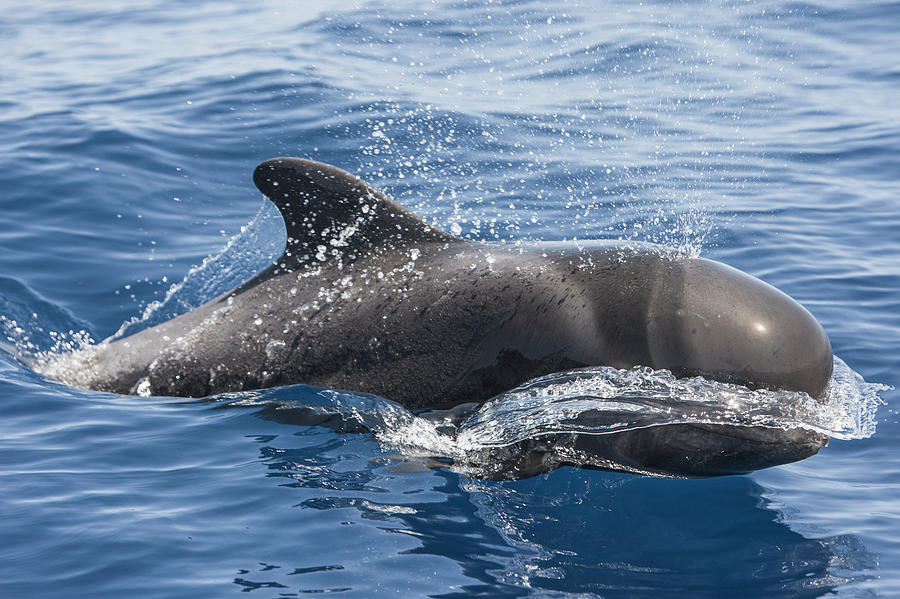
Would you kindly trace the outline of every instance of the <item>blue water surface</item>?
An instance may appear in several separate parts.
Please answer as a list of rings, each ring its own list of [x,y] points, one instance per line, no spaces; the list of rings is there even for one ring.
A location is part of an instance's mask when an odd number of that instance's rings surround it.
[[[897,390],[885,390],[874,437],[832,443],[812,459],[747,475],[705,480],[666,479],[569,468],[519,481],[489,481],[447,468],[412,468],[370,436],[291,424],[251,408],[225,408],[214,402],[123,396],[71,389],[29,370],[12,356],[24,348],[45,350],[136,329],[190,308],[245,279],[281,252],[285,232],[249,179],[256,163],[279,154],[315,158],[357,173],[436,225],[474,240],[622,239],[660,242],[721,260],[764,279],[801,301],[825,326],[836,354],[867,379],[900,388],[900,4],[893,2],[506,2],[142,2],[7,2],[0,25],[0,318],[6,350],[0,361],[0,597],[293,597],[328,591],[346,597],[900,597],[900,450]],[[301,403],[315,392],[294,387],[278,392]],[[151,308],[187,277],[174,299]]]

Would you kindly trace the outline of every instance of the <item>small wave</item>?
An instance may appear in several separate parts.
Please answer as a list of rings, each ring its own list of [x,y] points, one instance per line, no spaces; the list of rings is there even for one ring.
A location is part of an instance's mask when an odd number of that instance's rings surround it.
[[[802,392],[756,390],[697,377],[677,378],[669,371],[638,367],[627,369],[602,367],[563,372],[534,379],[481,405],[473,404],[446,411],[415,414],[394,402],[372,395],[332,390],[321,390],[301,385],[259,391],[219,395],[210,399],[237,407],[264,407],[264,415],[282,422],[306,425],[323,425],[342,432],[371,432],[387,449],[397,452],[405,459],[440,459],[460,469],[480,475],[506,475],[503,460],[521,460],[521,456],[501,450],[546,437],[557,439],[573,435],[604,435],[642,428],[679,424],[718,424],[743,427],[802,428],[839,439],[862,439],[875,434],[877,407],[883,403],[878,394],[889,386],[867,382],[835,356],[833,377],[821,402]],[[584,466],[597,466],[597,458],[582,455]],[[604,462],[602,467],[617,469],[617,464]]]
[[[561,433],[605,434],[653,426],[677,424],[720,424],[790,429],[803,428],[839,439],[858,439],[870,437],[875,433],[877,407],[882,402],[877,393],[888,388],[883,385],[867,383],[839,358],[834,357],[834,374],[822,400],[818,401],[803,392],[761,389],[753,390],[743,386],[710,380],[701,377],[677,378],[669,371],[640,367],[624,370],[602,367],[557,373],[535,379],[488,402],[459,429],[459,443],[464,446],[504,446],[538,436]]]
[[[88,324],[78,319],[62,307],[45,300],[20,281],[9,277],[0,277],[0,350],[26,365],[33,366],[41,355],[75,351],[86,347],[93,343]]]

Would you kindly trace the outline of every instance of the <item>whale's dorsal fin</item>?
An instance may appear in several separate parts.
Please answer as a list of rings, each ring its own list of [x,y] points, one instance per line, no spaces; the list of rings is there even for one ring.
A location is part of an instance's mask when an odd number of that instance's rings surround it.
[[[276,263],[281,270],[291,270],[307,264],[339,258],[351,261],[361,255],[384,248],[401,247],[414,242],[455,242],[459,239],[430,225],[357,177],[334,166],[301,158],[280,157],[265,161],[256,168],[253,177],[255,184],[278,208],[284,220],[288,237],[285,252]]]

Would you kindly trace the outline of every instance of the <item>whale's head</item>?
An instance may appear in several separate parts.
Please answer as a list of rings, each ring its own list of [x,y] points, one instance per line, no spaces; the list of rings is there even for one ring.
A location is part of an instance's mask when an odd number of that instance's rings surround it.
[[[789,296],[754,277],[723,264],[703,259],[677,259],[661,262],[653,282],[647,313],[647,348],[652,366],[671,370],[677,376],[699,376],[749,387],[803,392],[821,401],[832,374],[833,360],[830,343],[824,329],[809,312]],[[635,468],[691,476],[703,476],[742,473],[799,460],[815,454],[828,440],[827,436],[801,428],[790,429],[720,425],[680,424],[637,430],[618,436],[613,447],[604,448]],[[597,440],[581,441],[596,444]]]
[[[816,399],[821,397],[832,375],[833,361],[830,343],[824,329],[805,308],[784,293],[754,277],[726,265],[703,259],[682,259],[663,264],[654,286],[648,312],[647,331],[648,348],[655,367],[671,369],[678,376],[701,375],[712,379],[735,383],[754,388],[780,389],[805,392]]]

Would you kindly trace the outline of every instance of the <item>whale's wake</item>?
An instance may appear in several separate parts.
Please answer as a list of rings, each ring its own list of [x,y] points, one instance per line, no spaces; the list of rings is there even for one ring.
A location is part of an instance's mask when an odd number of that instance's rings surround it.
[[[479,476],[501,477],[534,474],[534,470],[521,471],[522,452],[541,452],[548,469],[562,463],[588,467],[630,469],[577,450],[575,441],[579,435],[606,435],[634,429],[682,424],[723,424],[740,427],[803,428],[838,439],[862,439],[875,434],[877,407],[883,403],[878,394],[889,387],[866,381],[835,356],[833,378],[821,403],[800,392],[756,390],[697,377],[676,379],[669,371],[637,367],[625,370],[606,367],[577,370],[540,377],[478,406],[474,404],[448,411],[415,414],[400,405],[376,396],[298,386],[252,392],[224,394],[211,398],[225,406],[262,407],[264,415],[280,421],[311,425],[324,425],[343,432],[369,432],[402,460],[432,464],[438,463]]]

